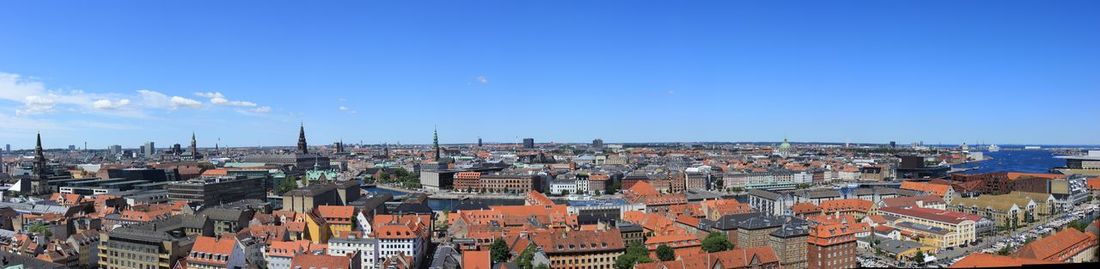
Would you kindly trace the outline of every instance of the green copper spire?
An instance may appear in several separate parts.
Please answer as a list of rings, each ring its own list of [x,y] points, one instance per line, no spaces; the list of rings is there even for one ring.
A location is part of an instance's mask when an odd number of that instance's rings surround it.
[[[433,143],[435,154],[435,158],[437,162],[441,159],[439,143],[438,138],[438,134],[437,129],[433,128]]]

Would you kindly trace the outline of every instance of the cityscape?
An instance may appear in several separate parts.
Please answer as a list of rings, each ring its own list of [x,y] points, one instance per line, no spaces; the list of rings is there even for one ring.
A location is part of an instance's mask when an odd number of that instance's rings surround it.
[[[0,7],[0,269],[44,268],[169,269],[759,269],[1095,267],[1100,260],[1100,84],[1100,2],[1094,1],[729,1],[685,3],[638,1],[438,1],[289,3],[196,1],[155,3],[116,1],[93,3],[34,1]]]

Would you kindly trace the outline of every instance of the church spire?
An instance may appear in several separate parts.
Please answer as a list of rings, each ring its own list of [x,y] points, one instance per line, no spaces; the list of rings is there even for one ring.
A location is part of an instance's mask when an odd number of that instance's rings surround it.
[[[305,154],[308,153],[307,145],[304,130],[304,124],[303,122],[300,126],[300,130],[297,147],[299,153]]]
[[[438,134],[437,129],[433,128],[433,145],[435,153],[435,159],[436,161],[440,161],[441,159],[439,143],[438,138]]]
[[[194,132],[192,134],[190,149],[192,156],[197,156],[197,145],[196,136]]]
[[[44,155],[41,139],[41,135],[42,134],[38,133],[36,139],[36,146],[34,151],[35,157],[34,155],[33,169],[35,173],[38,178],[42,179],[46,178],[46,169],[47,161]]]

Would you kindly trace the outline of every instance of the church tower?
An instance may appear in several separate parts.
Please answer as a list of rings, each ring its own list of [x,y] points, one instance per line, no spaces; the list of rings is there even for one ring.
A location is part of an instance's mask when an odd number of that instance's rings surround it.
[[[195,159],[198,159],[199,153],[198,155],[197,148],[197,143],[195,133],[193,132],[189,149],[191,153],[192,157],[193,155]]]
[[[308,153],[307,144],[304,131],[304,122],[300,127],[300,131],[298,140],[297,149],[299,153],[306,154]]]
[[[30,188],[33,195],[44,194],[50,193],[48,182],[47,160],[44,155],[41,139],[41,135],[39,132],[37,135],[36,147],[34,153],[33,170],[34,176],[31,180],[31,184]]]
[[[435,153],[435,161],[441,161],[441,156],[438,138],[438,134],[437,130],[433,128],[433,145]]]

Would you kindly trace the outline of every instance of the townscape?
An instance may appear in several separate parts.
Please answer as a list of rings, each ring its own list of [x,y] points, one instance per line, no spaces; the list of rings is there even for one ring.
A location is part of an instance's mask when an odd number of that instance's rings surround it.
[[[533,137],[510,143],[439,144],[436,132],[431,145],[345,144],[339,141],[319,146],[307,139],[305,125],[297,127],[297,147],[198,147],[201,133],[192,134],[190,144],[159,148],[151,141],[134,148],[117,145],[102,149],[47,147],[49,134],[38,135],[35,149],[3,151],[3,200],[0,204],[0,246],[5,264],[34,268],[350,268],[358,269],[443,268],[451,269],[536,268],[648,269],[711,267],[718,268],[1000,267],[1096,261],[1100,183],[1100,151],[1074,148],[1003,148],[996,145],[932,145],[791,143],[624,143],[536,143]],[[1056,151],[1066,164],[1043,173],[1010,171],[969,173],[958,164],[990,162],[988,155],[1010,151]]]

